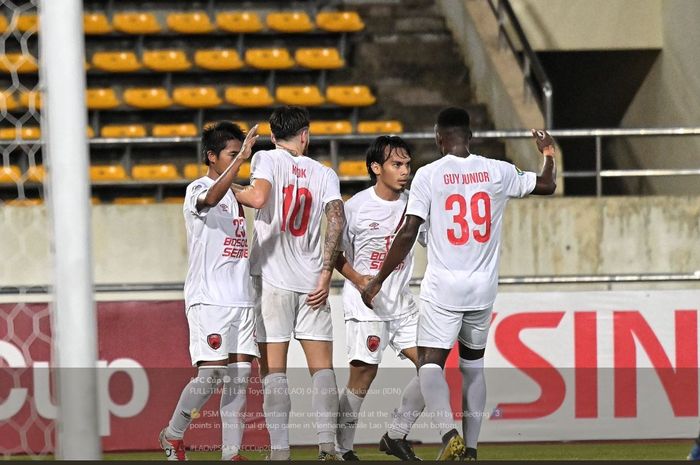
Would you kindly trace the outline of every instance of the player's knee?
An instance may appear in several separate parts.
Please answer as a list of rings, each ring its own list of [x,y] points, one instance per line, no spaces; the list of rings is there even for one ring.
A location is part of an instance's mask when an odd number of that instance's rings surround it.
[[[459,354],[460,358],[467,360],[477,360],[483,358],[485,353],[485,349],[472,349],[468,347],[460,342],[459,345]]]

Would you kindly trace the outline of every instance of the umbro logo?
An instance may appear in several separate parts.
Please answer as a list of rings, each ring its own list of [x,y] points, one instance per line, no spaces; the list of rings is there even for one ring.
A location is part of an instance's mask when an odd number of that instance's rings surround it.
[[[369,224],[370,231],[371,230],[375,230],[379,229],[379,223],[375,222],[373,222]]]
[[[220,209],[225,212],[228,212],[229,210],[229,206],[226,204],[222,204],[224,203],[220,204],[219,205]]]

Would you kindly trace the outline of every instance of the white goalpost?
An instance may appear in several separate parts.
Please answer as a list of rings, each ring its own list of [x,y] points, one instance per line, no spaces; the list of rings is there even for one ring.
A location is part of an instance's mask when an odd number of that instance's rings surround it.
[[[58,415],[56,426],[56,457],[62,459],[101,459],[101,447],[98,427],[96,310],[93,298],[93,285],[91,253],[89,155],[87,138],[86,83],[84,64],[84,44],[81,0],[41,0],[39,4],[40,40],[40,80],[45,102],[41,116],[41,128],[44,139],[43,155],[48,174],[47,195],[51,220],[54,275],[52,320],[53,334],[53,364],[58,384]]]

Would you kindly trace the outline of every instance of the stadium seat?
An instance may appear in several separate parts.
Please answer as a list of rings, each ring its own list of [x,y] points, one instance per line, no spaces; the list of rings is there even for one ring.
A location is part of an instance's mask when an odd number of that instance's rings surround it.
[[[37,60],[31,55],[25,55],[21,53],[8,53],[4,55],[0,55],[0,71],[8,73],[14,71],[21,74],[28,73],[36,73],[38,69]]]
[[[144,66],[154,71],[169,72],[173,72],[184,71],[190,69],[192,65],[188,59],[184,50],[170,49],[172,50],[154,50],[144,51],[142,58]]]
[[[203,11],[194,11],[190,12],[169,13],[166,20],[168,28],[173,31],[185,34],[204,34],[212,32],[214,28],[207,13]]]
[[[12,92],[8,91],[2,91],[0,94],[0,110],[11,111],[16,110],[19,106],[17,100]]]
[[[238,53],[235,49],[210,49],[208,50],[198,50],[195,52],[194,59],[196,65],[201,68],[213,71],[227,71],[241,69],[244,65]]]
[[[31,140],[35,140],[41,137],[40,127],[23,126],[19,130],[15,127],[5,128],[0,129],[0,140],[11,140],[16,139]]]
[[[272,12],[267,14],[266,23],[269,28],[276,31],[286,33],[299,33],[308,32],[314,29],[314,26],[306,12],[302,11],[285,11],[283,12]]]
[[[352,125],[350,121],[344,120],[338,121],[311,121],[309,129],[313,135],[333,135],[352,134]]]
[[[0,167],[0,183],[15,183],[19,181],[21,177],[21,171],[19,167],[15,165],[4,165]]]
[[[259,135],[267,136],[271,135],[271,128],[269,122],[265,121],[258,123],[258,131],[257,131]]]
[[[180,105],[191,108],[210,108],[219,106],[222,102],[218,95],[216,88],[212,87],[195,87],[184,87],[176,88],[173,92],[173,98],[174,102]]]
[[[7,201],[5,205],[12,206],[22,207],[31,206],[39,206],[44,203],[42,199],[38,198],[24,198],[22,199],[12,199]]]
[[[251,166],[249,162],[245,163],[243,163],[240,167],[237,177],[239,179],[246,179],[250,178],[251,170]]]
[[[87,89],[87,105],[89,110],[97,110],[112,109],[120,105],[119,101],[116,94],[112,88],[95,88],[91,89]]]
[[[346,64],[340,55],[338,49],[334,48],[301,48],[296,50],[295,55],[295,60],[299,66],[311,69],[336,69],[341,68]]]
[[[206,175],[208,170],[208,166],[202,163],[190,163],[185,165],[183,172],[185,178],[190,180],[197,179],[201,177]]]
[[[351,106],[356,107],[373,105],[376,101],[376,99],[367,86],[357,85],[355,86],[330,86],[327,88],[326,95],[327,100],[331,103],[342,106]]]
[[[136,55],[133,51],[122,51],[112,52],[104,51],[102,52],[95,52],[92,57],[92,64],[98,69],[109,72],[132,72],[141,69],[142,66]]]
[[[148,205],[156,203],[155,197],[117,197],[113,199],[113,204],[118,205]]]
[[[89,126],[87,128],[87,137],[90,138],[94,138],[95,136],[95,132],[93,128]]]
[[[171,106],[173,103],[165,88],[157,87],[152,88],[134,88],[126,89],[123,94],[124,102],[128,105],[136,108],[145,109],[162,109]]]
[[[126,171],[122,165],[95,165],[90,167],[90,177],[91,181],[122,181],[127,179]]]
[[[24,91],[20,93],[19,101],[20,105],[24,108],[28,108],[41,109],[42,101],[41,97],[41,93],[37,91]]]
[[[238,125],[241,130],[245,133],[247,133],[250,129],[250,127],[248,123],[241,121],[233,121],[234,124]]]
[[[343,160],[339,162],[338,173],[339,176],[343,176],[358,177],[356,176],[366,177],[368,176],[366,164],[365,160]]]
[[[146,130],[144,126],[140,124],[127,124],[123,125],[105,125],[101,130],[101,136],[104,138],[137,138],[146,137]]]
[[[103,13],[92,12],[90,13],[84,13],[83,17],[84,33],[87,35],[102,35],[111,33],[113,30],[105,14]]]
[[[180,178],[174,164],[170,163],[165,163],[163,164],[143,164],[135,165],[132,169],[132,178],[136,180],[146,181],[175,180]]]
[[[363,134],[388,134],[403,133],[403,128],[401,121],[391,120],[387,120],[385,121],[360,121],[358,124],[357,132]]]
[[[277,101],[288,105],[311,106],[317,106],[322,104],[326,101],[317,86],[277,86],[275,97]]]
[[[183,123],[181,124],[157,124],[153,126],[152,131],[153,137],[197,137],[197,127],[191,123]]]
[[[278,69],[287,69],[293,67],[295,63],[288,51],[283,48],[273,48],[267,49],[259,48],[257,49],[248,49],[245,53],[245,62],[250,66],[259,69],[269,70]]]
[[[117,31],[129,34],[153,34],[161,32],[161,27],[154,13],[146,12],[122,12],[120,13],[116,13],[113,18],[113,26]]]
[[[182,206],[184,203],[184,197],[172,196],[167,196],[169,197],[164,197],[160,203],[165,204],[176,204]]]
[[[217,14],[216,19],[217,27],[222,30],[233,33],[255,33],[263,30],[263,25],[257,13],[246,11],[222,11]]]
[[[245,107],[265,107],[273,104],[274,100],[270,94],[268,88],[263,86],[236,86],[226,88],[225,93],[225,99],[229,104]]]
[[[35,165],[29,167],[26,173],[27,181],[32,182],[38,183],[42,183],[45,177],[45,168],[41,165]]]
[[[21,14],[18,19],[17,24],[17,29],[21,32],[36,31],[38,27],[38,17],[36,14],[32,14],[26,13],[28,14]]]
[[[7,18],[3,15],[0,15],[0,33],[3,33],[7,31],[9,25],[8,22]]]
[[[331,32],[356,32],[362,30],[365,26],[358,13],[353,11],[346,11],[342,12],[321,12],[316,15],[316,26],[320,29]]]

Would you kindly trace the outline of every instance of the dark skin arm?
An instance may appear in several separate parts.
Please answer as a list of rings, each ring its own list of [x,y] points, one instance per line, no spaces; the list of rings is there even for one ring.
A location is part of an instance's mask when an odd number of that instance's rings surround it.
[[[388,252],[385,260],[379,272],[367,285],[362,291],[361,295],[364,303],[368,308],[373,308],[372,301],[379,291],[383,283],[391,273],[405,258],[413,247],[419,232],[419,229],[424,220],[417,216],[408,214],[404,224],[397,234]]]
[[[326,205],[325,210],[327,221],[327,228],[325,233],[323,259],[322,269],[318,279],[317,289],[308,294],[307,301],[308,305],[314,310],[320,308],[326,301],[329,295],[331,278],[340,250],[342,233],[345,226],[345,214],[342,200],[337,199],[330,202]]]
[[[554,139],[545,131],[532,129],[532,133],[535,139],[538,149],[544,156],[544,161],[541,173],[537,178],[535,187],[531,194],[542,195],[550,195],[554,193],[556,189],[556,169],[554,157],[555,151]]]

